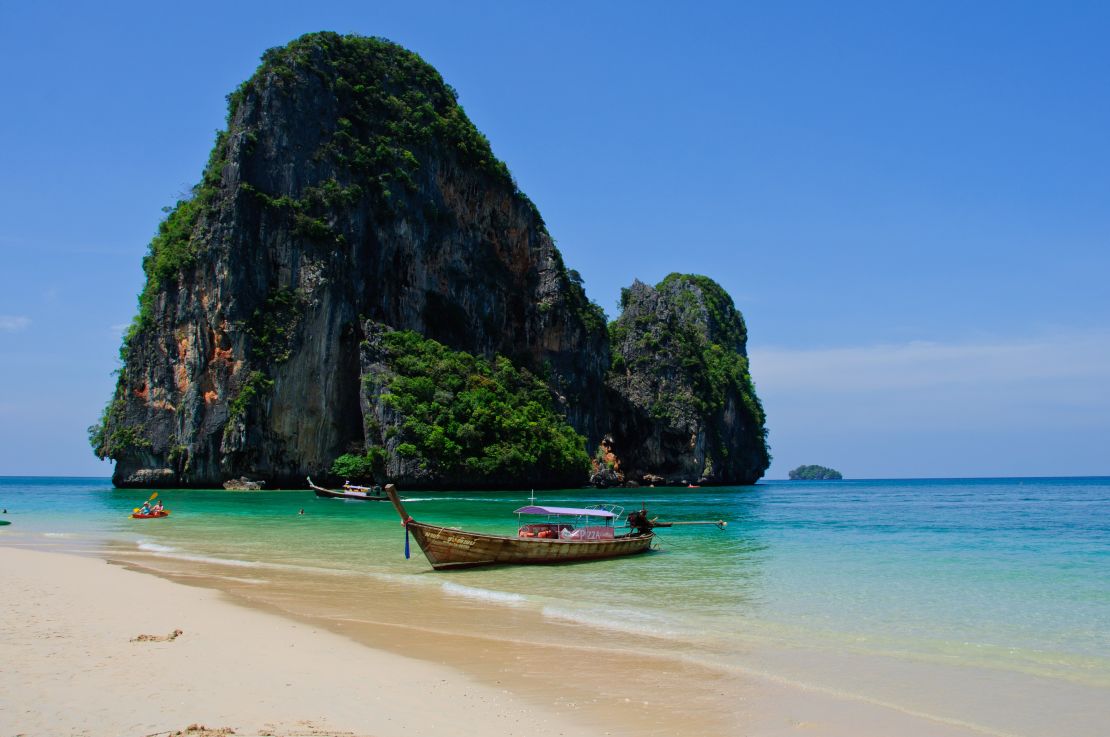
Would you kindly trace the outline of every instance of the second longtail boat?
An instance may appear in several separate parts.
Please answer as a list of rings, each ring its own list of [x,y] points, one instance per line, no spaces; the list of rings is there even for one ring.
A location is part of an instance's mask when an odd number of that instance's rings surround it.
[[[307,480],[309,486],[313,489],[317,497],[342,499],[360,501],[384,501],[388,498],[382,494],[380,486],[369,487],[354,485],[348,482],[344,484],[341,491],[324,488],[313,483],[310,476]]]

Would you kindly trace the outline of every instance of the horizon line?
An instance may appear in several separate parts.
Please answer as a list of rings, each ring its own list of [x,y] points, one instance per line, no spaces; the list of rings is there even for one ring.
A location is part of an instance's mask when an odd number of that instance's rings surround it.
[[[1011,476],[989,475],[985,476],[873,477],[845,477],[841,479],[791,479],[787,477],[775,478],[761,478],[752,486],[771,481],[778,482],[818,482],[867,481],[936,481],[1015,480],[1032,479],[1037,480],[1060,479],[1110,479],[1110,473],[1102,474],[1058,475],[1019,475]],[[111,476],[21,474],[0,474],[0,480],[9,479],[93,479],[111,483]],[[699,487],[706,489],[745,486],[737,484],[716,484]],[[204,490],[194,487],[166,487],[187,490]],[[688,488],[676,485],[672,487],[660,486],[654,488]],[[653,488],[644,486],[634,487],[617,487],[608,488]],[[577,487],[582,489],[597,487]],[[576,487],[567,487],[571,491]],[[220,490],[213,486],[212,490]],[[134,487],[144,489],[148,487]]]

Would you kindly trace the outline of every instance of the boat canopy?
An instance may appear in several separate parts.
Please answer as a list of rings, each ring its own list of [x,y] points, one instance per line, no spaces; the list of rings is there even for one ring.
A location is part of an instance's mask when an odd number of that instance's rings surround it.
[[[600,509],[570,508],[562,507],[536,506],[526,506],[515,510],[515,514],[557,515],[562,516],[585,516],[605,518],[616,518],[618,515],[611,511]]]

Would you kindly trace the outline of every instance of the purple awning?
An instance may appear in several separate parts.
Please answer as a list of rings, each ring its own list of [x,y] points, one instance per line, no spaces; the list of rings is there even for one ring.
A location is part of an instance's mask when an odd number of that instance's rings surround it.
[[[606,518],[614,518],[618,516],[612,512],[606,510],[541,506],[526,506],[515,510],[516,514],[540,514],[571,516],[588,516]]]

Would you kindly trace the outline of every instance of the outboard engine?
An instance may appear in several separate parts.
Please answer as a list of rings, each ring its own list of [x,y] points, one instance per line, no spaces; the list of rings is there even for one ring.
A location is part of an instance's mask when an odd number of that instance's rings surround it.
[[[635,534],[646,534],[651,533],[654,526],[653,522],[647,518],[647,514],[646,510],[638,510],[630,512],[627,516],[627,524],[635,530]]]

